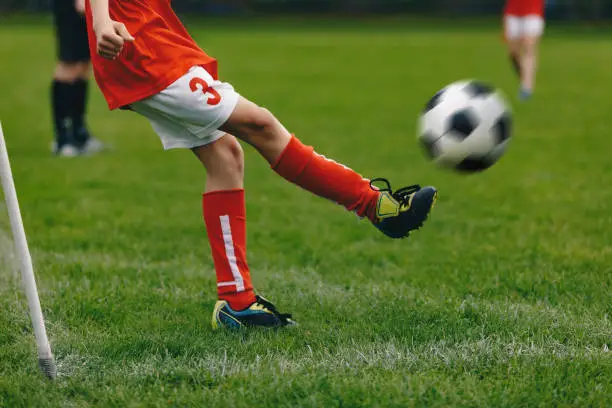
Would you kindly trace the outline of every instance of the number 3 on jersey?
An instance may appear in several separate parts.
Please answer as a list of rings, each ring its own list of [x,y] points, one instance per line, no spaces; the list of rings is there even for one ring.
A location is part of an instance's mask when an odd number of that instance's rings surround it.
[[[214,106],[220,103],[221,99],[221,95],[213,88],[209,86],[207,82],[203,79],[198,77],[193,77],[190,82],[189,85],[192,92],[195,92],[199,90],[204,94],[210,94],[211,96],[206,101],[208,105]]]

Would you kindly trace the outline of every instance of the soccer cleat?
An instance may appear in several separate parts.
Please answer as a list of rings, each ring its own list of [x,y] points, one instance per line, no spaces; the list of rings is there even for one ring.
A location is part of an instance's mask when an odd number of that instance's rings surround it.
[[[533,92],[532,91],[525,88],[521,87],[519,91],[519,97],[520,101],[524,102],[527,101],[532,98],[533,94]]]
[[[227,328],[232,329],[236,329],[244,327],[252,327],[275,328],[296,325],[296,321],[293,321],[290,314],[281,314],[272,303],[257,294],[256,301],[244,310],[238,311],[233,310],[229,305],[227,301],[221,300],[217,301],[212,316],[212,325],[213,329]]]
[[[402,188],[394,192],[392,190],[389,181],[383,178],[371,180],[370,184],[373,189],[377,189],[373,183],[381,182],[386,184],[386,188],[378,189],[381,193],[377,205],[376,212],[377,220],[373,223],[381,232],[391,238],[404,238],[409,236],[410,231],[419,229],[423,224],[427,218],[430,211],[433,207],[437,198],[437,190],[433,187],[426,187],[422,188],[418,185],[414,185]]]
[[[58,157],[75,157],[79,155],[79,149],[73,145],[71,144],[64,144],[60,147],[58,147],[55,143],[53,146],[53,153]]]

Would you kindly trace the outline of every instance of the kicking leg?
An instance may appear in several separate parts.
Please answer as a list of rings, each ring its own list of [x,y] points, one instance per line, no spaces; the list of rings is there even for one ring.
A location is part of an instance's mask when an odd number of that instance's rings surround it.
[[[305,146],[296,138],[292,136],[270,112],[242,98],[238,105],[223,129],[239,137],[255,147],[265,159],[269,162],[277,173],[292,182],[317,195],[333,200],[361,216],[374,217],[376,204],[379,193],[370,188],[369,181],[365,179],[352,170],[315,153],[312,147]]]
[[[314,152],[312,147],[306,146],[288,132],[284,127],[269,111],[241,98],[228,121],[222,126],[222,130],[235,135],[255,147],[277,173],[289,181],[319,196],[332,200],[361,217],[367,217],[385,234],[393,238],[401,238],[407,236],[411,230],[418,229],[425,220],[436,198],[436,190],[430,187],[422,189],[418,186],[412,186],[407,189],[401,189],[393,193],[387,183],[387,188],[380,190],[372,187],[370,180],[364,178],[349,168]]]

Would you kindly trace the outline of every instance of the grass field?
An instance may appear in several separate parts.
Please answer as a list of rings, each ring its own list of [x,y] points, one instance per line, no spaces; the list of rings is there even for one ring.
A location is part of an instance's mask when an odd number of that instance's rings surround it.
[[[55,384],[44,379],[37,370],[35,346],[24,295],[15,268],[5,207],[0,214],[0,407],[160,407],[164,406],[245,407],[487,406],[491,407],[612,406],[611,320],[612,240],[611,31],[552,28],[544,44],[540,83],[534,100],[524,106],[515,102],[516,81],[509,69],[496,26],[452,26],[448,22],[416,25],[414,20],[334,22],[258,22],[188,21],[196,39],[221,61],[221,74],[244,94],[275,112],[292,131],[327,155],[352,166],[366,176],[387,176],[396,187],[417,182],[437,185],[442,195],[426,228],[404,241],[389,241],[370,226],[324,200],[313,197],[278,178],[250,148],[246,155],[250,261],[255,285],[283,310],[291,311],[301,324],[295,331],[218,333],[210,329],[210,315],[215,299],[215,276],[201,216],[201,194],[205,175],[189,152],[164,152],[146,121],[128,112],[108,112],[100,93],[92,86],[90,126],[98,136],[116,146],[113,154],[64,161],[50,157],[49,79],[54,63],[53,37],[48,19],[3,20],[0,26],[0,117],[5,129],[48,328],[61,373]],[[466,77],[477,77],[504,88],[515,105],[516,130],[510,150],[499,164],[481,175],[462,176],[437,169],[420,152],[413,132],[421,105],[442,85]]]

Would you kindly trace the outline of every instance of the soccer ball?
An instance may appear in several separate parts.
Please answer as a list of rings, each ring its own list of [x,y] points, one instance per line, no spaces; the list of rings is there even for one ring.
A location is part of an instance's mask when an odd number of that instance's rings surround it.
[[[493,165],[505,152],[511,135],[512,114],[504,96],[489,85],[476,81],[462,81],[450,84],[434,95],[426,105],[420,119],[418,138],[427,155],[437,164],[463,172],[476,172],[484,170]]]

